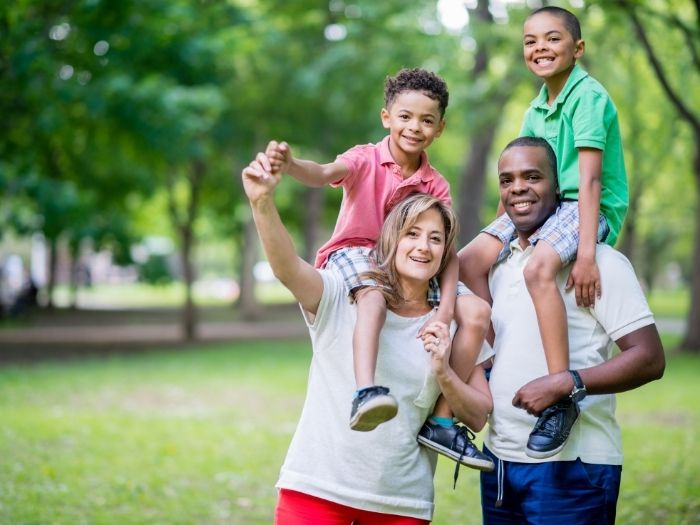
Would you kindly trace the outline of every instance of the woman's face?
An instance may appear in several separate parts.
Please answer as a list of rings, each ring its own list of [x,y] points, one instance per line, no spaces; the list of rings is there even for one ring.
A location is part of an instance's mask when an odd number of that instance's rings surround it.
[[[413,281],[417,283],[427,283],[429,279],[436,275],[440,267],[445,246],[445,231],[443,219],[439,211],[433,207],[420,214],[416,222],[399,240],[395,257],[395,266],[399,279],[405,281]]]

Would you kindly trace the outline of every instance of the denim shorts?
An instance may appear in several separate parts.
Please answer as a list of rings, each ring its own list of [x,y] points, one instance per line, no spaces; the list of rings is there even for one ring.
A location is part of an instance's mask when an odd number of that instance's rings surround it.
[[[578,201],[563,201],[556,210],[539,229],[529,238],[530,244],[535,245],[538,241],[543,240],[549,244],[560,257],[563,265],[572,262],[576,257],[580,235],[579,231],[580,223],[579,218]],[[508,215],[504,213],[481,231],[496,237],[505,245],[498,257],[497,262],[504,260],[510,253],[510,244],[516,237],[515,227]],[[604,241],[610,231],[606,218],[601,214],[599,218],[598,231],[598,242]]]
[[[614,525],[622,471],[621,465],[610,465],[585,463],[578,459],[574,461],[551,461],[535,463],[521,463],[500,460],[484,446],[484,452],[493,459],[497,467],[493,472],[481,472],[481,491],[483,524],[488,525],[512,525],[516,524],[541,525]]]

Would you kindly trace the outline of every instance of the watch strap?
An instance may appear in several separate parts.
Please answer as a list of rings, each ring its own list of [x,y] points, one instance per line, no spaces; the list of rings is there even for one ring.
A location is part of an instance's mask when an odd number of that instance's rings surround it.
[[[574,384],[574,389],[576,390],[583,389],[586,387],[585,386],[577,370],[569,370],[570,375],[571,374]]]

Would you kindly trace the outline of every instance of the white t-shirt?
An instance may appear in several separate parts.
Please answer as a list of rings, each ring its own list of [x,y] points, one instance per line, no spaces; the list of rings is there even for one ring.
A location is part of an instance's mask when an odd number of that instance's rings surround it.
[[[511,404],[515,392],[529,381],[548,373],[535,311],[523,277],[523,270],[533,250],[532,246],[523,251],[516,240],[511,244],[512,255],[492,270],[489,280],[493,301],[492,320],[496,336],[494,347],[495,358],[489,382],[494,404],[485,441],[486,446],[500,459],[517,462],[562,461],[579,458],[586,463],[621,465],[622,461],[621,434],[615,417],[616,395],[589,395],[579,404],[581,412],[565,446],[559,454],[544,460],[532,459],[525,454],[527,440],[537,418]],[[593,308],[577,307],[573,289],[563,292],[571,266],[558,274],[557,283],[566,304],[571,369],[588,368],[606,362],[618,349],[612,342],[638,329],[655,322],[630,262],[620,253],[606,245],[597,244],[596,261],[600,270],[602,295]]]
[[[307,393],[301,416],[276,486],[301,492],[359,509],[408,516],[430,520],[433,512],[433,477],[437,455],[417,443],[416,436],[431,412],[440,392],[438,383],[431,371],[429,355],[416,335],[429,315],[413,318],[401,317],[389,311],[380,336],[375,383],[389,387],[399,404],[398,416],[369,432],[355,432],[348,426],[354,388],[352,338],[356,317],[356,307],[349,302],[342,276],[330,269],[321,272],[324,284],[322,297],[315,319],[305,313],[312,341],[313,355],[310,368]],[[478,362],[482,362],[491,355],[484,350]]]

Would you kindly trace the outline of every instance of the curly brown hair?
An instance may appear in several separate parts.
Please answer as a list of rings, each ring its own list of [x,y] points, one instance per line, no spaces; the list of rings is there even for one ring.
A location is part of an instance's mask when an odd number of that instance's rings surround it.
[[[441,78],[432,72],[419,68],[408,69],[404,68],[399,71],[395,76],[388,76],[385,81],[384,96],[384,103],[387,110],[399,94],[408,91],[418,91],[432,99],[438,101],[441,116],[443,118],[449,101],[449,94],[446,82]]]

